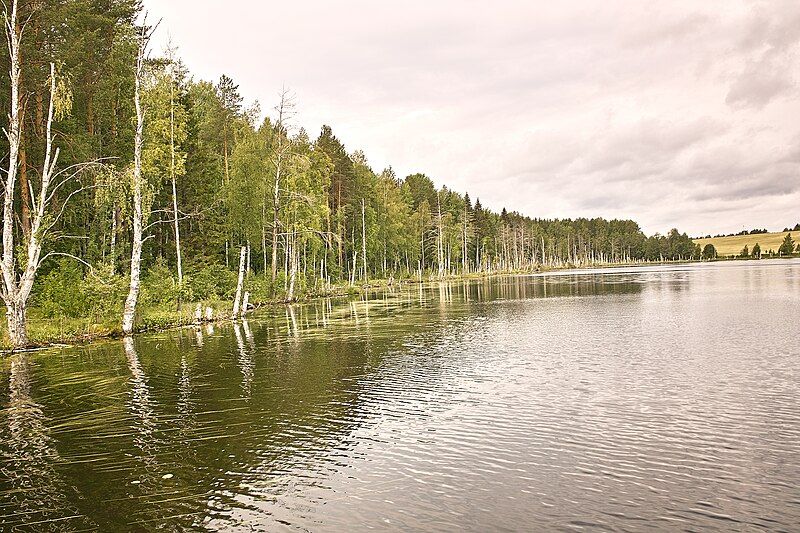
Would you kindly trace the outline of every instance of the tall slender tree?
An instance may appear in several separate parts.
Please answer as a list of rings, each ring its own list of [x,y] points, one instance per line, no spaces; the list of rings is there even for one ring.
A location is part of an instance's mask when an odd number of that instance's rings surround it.
[[[141,94],[145,62],[151,34],[146,24],[143,24],[139,41],[139,45],[136,61],[134,101],[136,112],[136,130],[134,140],[134,161],[131,175],[133,196],[131,257],[129,289],[125,302],[122,321],[122,330],[126,335],[133,333],[137,302],[139,297],[144,225],[146,221],[144,201],[145,201],[146,185],[142,171],[142,154],[144,130],[144,112],[141,100]]]

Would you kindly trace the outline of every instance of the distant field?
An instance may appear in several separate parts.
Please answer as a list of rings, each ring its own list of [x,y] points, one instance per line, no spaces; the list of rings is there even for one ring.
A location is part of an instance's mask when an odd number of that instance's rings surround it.
[[[772,233],[723,237],[718,237],[706,239],[695,239],[694,241],[702,247],[709,243],[713,244],[716,249],[719,256],[738,255],[746,244],[751,251],[754,244],[758,243],[763,253],[767,253],[771,249],[777,252],[787,232]],[[796,242],[800,237],[800,232],[791,232],[793,238]]]

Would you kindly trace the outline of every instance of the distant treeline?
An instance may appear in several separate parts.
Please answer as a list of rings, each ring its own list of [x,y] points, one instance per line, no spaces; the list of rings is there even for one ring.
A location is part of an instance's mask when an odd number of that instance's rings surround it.
[[[702,237],[697,237],[697,239],[719,238],[724,237],[754,235],[771,233],[766,229],[754,229],[750,230],[743,230],[737,233],[721,234],[711,235],[709,234]],[[787,227],[782,230],[783,232],[796,231],[800,231],[800,223],[798,223],[792,228]]]

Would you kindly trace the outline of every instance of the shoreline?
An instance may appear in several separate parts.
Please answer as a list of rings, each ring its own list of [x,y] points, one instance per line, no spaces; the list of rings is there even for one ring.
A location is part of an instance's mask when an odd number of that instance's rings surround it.
[[[567,274],[571,271],[584,271],[638,267],[741,261],[761,261],[771,259],[791,259],[796,257],[730,258],[718,258],[710,260],[682,260],[658,262],[635,262],[580,266],[572,265],[560,267],[539,267],[535,270],[517,270],[484,272],[453,275],[442,278],[430,277],[424,279],[412,278],[396,280],[393,285],[386,279],[377,279],[361,285],[339,287],[330,293],[314,293],[289,301],[282,299],[275,299],[253,303],[254,307],[250,312],[298,303],[306,303],[327,298],[344,298],[362,296],[373,290],[385,290],[393,286],[398,287],[452,281],[464,281],[508,276],[545,275],[549,273]],[[29,346],[18,349],[8,347],[4,338],[0,346],[0,357],[23,352],[39,351],[51,348],[81,346],[104,340],[120,339],[126,336],[122,331],[121,326],[103,329],[102,324],[87,322],[87,331],[94,325],[99,330],[82,333],[69,333],[37,340],[34,334]],[[219,307],[232,307],[231,302],[223,301],[208,302],[216,307],[217,313],[211,320],[205,319],[197,321],[182,308],[173,312],[173,316],[168,318],[162,316],[158,319],[138,326],[131,335],[162,332],[194,326],[199,326],[237,320],[229,312],[219,311]],[[60,319],[42,319],[49,324],[56,324]],[[192,302],[184,305],[193,307],[198,302]]]

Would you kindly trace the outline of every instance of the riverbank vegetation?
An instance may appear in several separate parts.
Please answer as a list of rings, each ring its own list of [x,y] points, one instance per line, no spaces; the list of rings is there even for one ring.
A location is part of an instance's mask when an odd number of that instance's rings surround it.
[[[800,235],[800,231],[788,231],[768,233],[743,233],[738,235],[719,237],[708,237],[694,240],[695,243],[703,249],[710,244],[715,250],[716,256],[722,258],[732,258],[736,257],[747,258],[785,257],[800,254],[798,247],[797,239]]]
[[[214,82],[193,78],[174,49],[154,53],[148,43],[154,27],[136,23],[142,19],[139,1],[14,0],[4,10],[9,46],[2,60],[11,76],[0,81],[0,105],[10,118],[4,143],[3,299],[8,311],[7,341],[16,346],[28,345],[28,312],[37,321],[130,331],[146,327],[159,312],[192,313],[197,303],[230,301],[243,290],[255,301],[291,300],[309,295],[344,291],[377,280],[423,279],[507,271],[700,258],[701,248],[679,230],[648,237],[633,220],[577,219],[542,219],[483,206],[480,200],[438,185],[424,173],[398,177],[391,168],[373,169],[366,154],[343,143],[328,125],[315,134],[297,126],[298,104],[289,89],[280,91],[274,102],[245,104],[236,83],[227,75]],[[243,284],[237,284],[237,269],[243,256]]]

